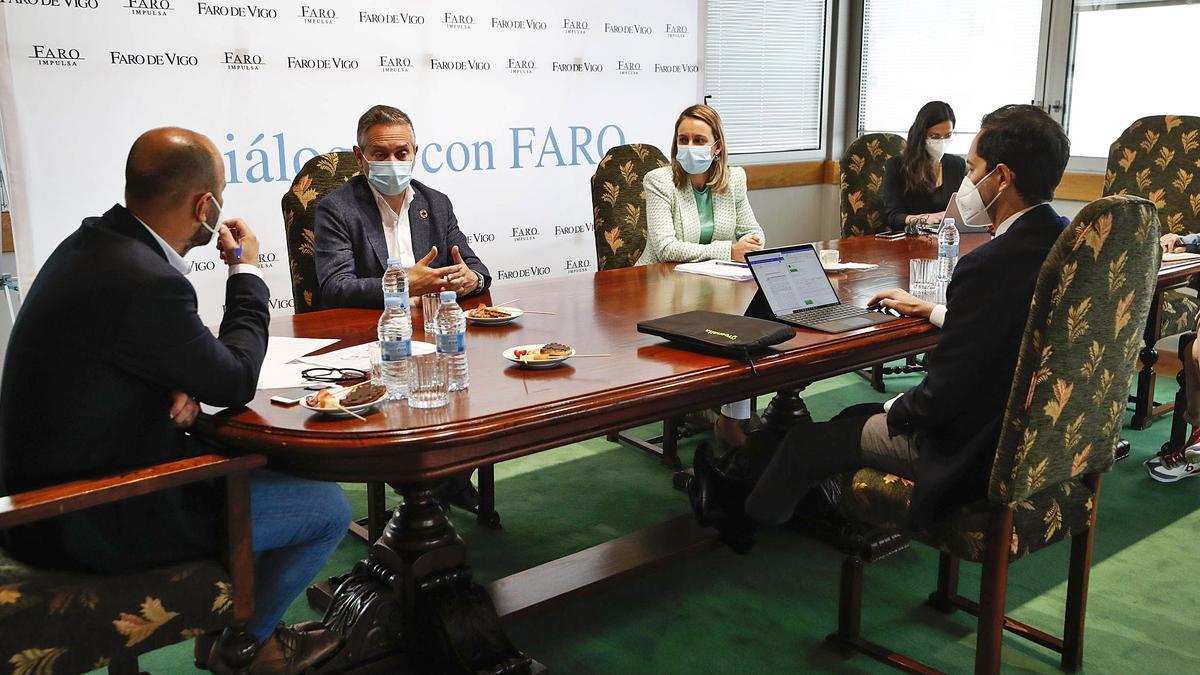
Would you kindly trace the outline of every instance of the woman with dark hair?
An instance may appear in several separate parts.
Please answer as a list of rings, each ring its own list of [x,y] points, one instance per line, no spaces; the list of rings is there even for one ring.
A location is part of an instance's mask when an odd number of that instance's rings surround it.
[[[894,231],[902,231],[922,225],[935,225],[941,222],[950,197],[959,186],[966,171],[965,161],[959,156],[946,153],[946,146],[952,136],[956,120],[952,109],[947,103],[932,100],[920,109],[908,133],[906,149],[902,154],[887,160],[882,188],[887,226]]]

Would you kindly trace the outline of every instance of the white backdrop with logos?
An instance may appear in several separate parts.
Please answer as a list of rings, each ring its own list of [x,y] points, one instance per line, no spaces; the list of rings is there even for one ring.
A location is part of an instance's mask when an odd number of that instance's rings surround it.
[[[133,139],[149,128],[176,124],[208,134],[226,158],[225,215],[243,217],[258,231],[273,313],[291,313],[292,297],[280,201],[303,162],[319,153],[352,147],[358,115],[377,102],[394,105],[411,114],[420,151],[414,176],[451,197],[460,225],[499,283],[519,279],[595,270],[589,179],[607,148],[627,142],[650,142],[669,152],[674,118],[683,107],[700,99],[699,0],[520,1],[340,0],[234,2],[229,0],[0,0],[0,108],[22,287],[28,288],[42,262],[84,219],[122,201],[124,158]],[[195,250],[188,257],[205,321],[219,320],[225,274],[213,250]]]

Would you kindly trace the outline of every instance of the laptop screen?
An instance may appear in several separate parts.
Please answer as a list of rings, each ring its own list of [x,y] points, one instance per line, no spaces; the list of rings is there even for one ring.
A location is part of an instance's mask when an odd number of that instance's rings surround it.
[[[838,303],[839,299],[820,262],[817,252],[812,244],[801,245],[747,254],[746,259],[765,298],[776,316],[787,315],[795,312]]]

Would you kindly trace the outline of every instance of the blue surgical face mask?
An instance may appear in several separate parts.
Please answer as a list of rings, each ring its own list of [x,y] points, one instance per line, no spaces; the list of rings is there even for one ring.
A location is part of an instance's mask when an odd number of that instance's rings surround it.
[[[381,193],[388,196],[397,196],[404,192],[409,186],[412,176],[413,162],[387,161],[368,161],[368,173],[367,178],[370,184]]]
[[[706,174],[713,162],[712,146],[679,146],[677,152],[676,159],[684,170],[690,175]]]

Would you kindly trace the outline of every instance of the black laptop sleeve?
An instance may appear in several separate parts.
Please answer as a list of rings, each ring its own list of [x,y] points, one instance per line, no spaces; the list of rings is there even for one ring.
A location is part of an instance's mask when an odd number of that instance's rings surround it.
[[[745,354],[787,341],[795,336],[795,329],[781,323],[749,317],[708,311],[696,310],[640,322],[637,326],[639,332],[665,338],[682,346],[729,356]]]

